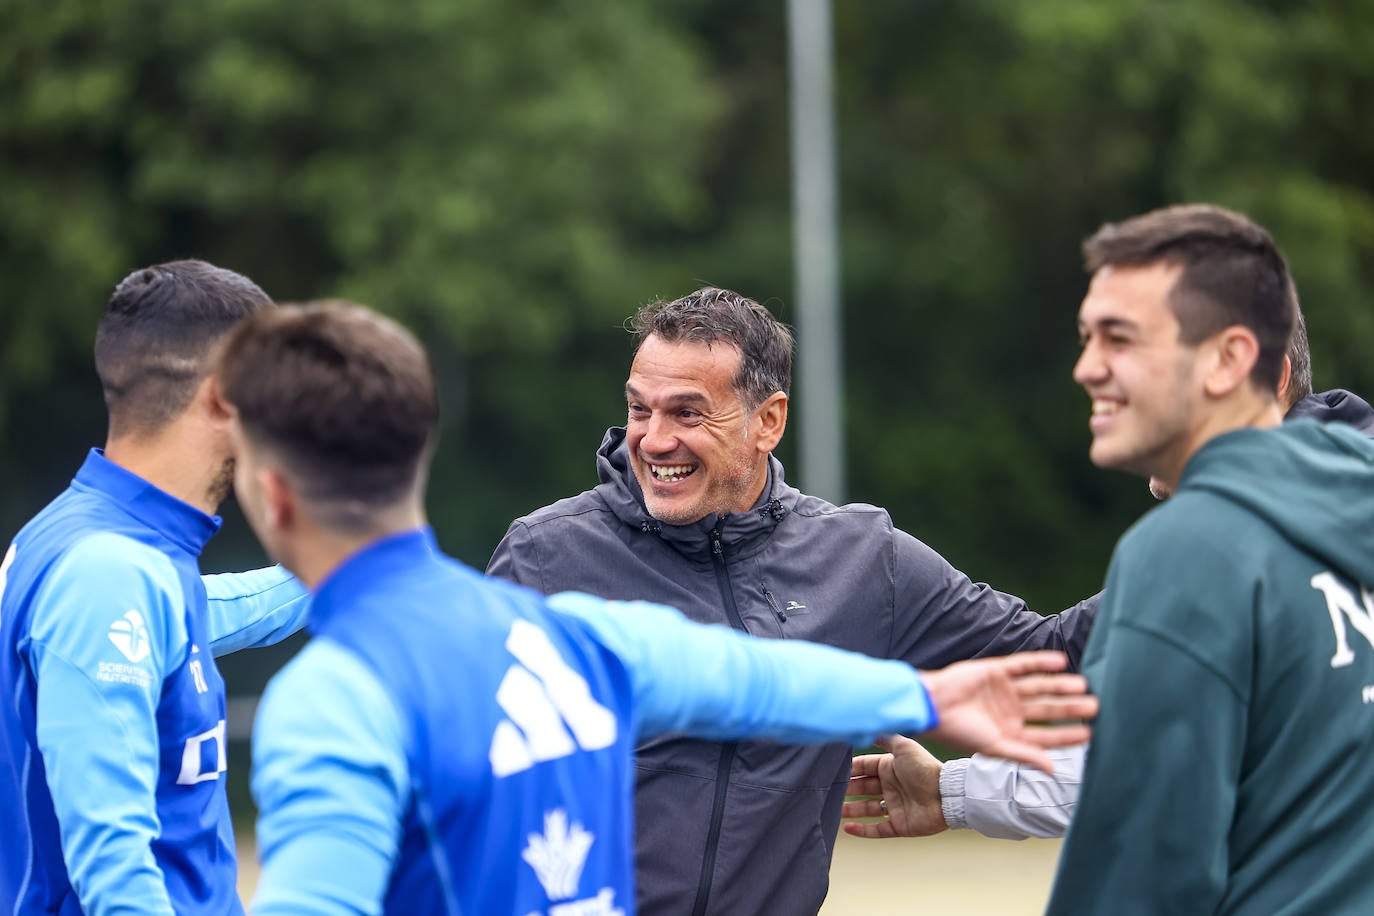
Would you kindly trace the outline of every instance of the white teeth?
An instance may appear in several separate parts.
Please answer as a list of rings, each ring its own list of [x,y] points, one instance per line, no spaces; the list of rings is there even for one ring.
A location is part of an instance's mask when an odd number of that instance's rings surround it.
[[[1092,415],[1096,416],[1105,415],[1111,415],[1116,413],[1120,410],[1121,406],[1119,402],[1110,400],[1093,400],[1092,405]]]
[[[662,481],[669,482],[678,480],[690,474],[695,470],[695,466],[691,465],[670,466],[650,465],[651,471],[656,478]]]

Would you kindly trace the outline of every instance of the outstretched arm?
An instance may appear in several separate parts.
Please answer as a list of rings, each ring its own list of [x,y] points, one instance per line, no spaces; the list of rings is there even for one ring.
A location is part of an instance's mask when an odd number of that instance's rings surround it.
[[[708,739],[729,740],[752,737],[797,743],[843,742],[868,744],[875,734],[933,729],[938,737],[959,746],[1006,755],[1037,766],[1050,766],[1043,748],[1086,737],[1086,727],[1028,726],[1026,720],[1076,718],[1094,715],[1096,706],[1080,676],[1051,674],[1067,664],[1061,652],[1026,653],[1015,658],[965,662],[921,675],[904,663],[876,660],[828,647],[797,641],[759,640],[723,627],[692,624],[671,608],[643,603],[605,602],[588,596],[565,593],[550,598],[550,606],[587,626],[597,640],[621,658],[631,678],[641,734],[679,733]]]
[[[309,592],[280,565],[241,573],[229,573],[201,576],[206,592],[211,652],[217,657],[245,648],[273,645],[305,626],[309,607]]]

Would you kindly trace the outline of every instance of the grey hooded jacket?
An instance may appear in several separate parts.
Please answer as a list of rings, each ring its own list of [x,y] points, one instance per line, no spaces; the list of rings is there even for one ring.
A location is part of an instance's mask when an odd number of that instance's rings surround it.
[[[785,484],[782,465],[771,457],[769,482],[753,510],[683,526],[663,525],[649,516],[629,462],[622,428],[609,429],[597,455],[599,486],[515,520],[489,562],[488,572],[549,594],[573,589],[610,599],[641,599],[675,606],[694,621],[728,625],[760,637],[805,639],[932,669],[958,660],[1034,648],[1064,648],[1076,666],[1091,626],[1092,609],[1077,608],[1045,618],[1014,598],[972,581],[923,543],[895,528],[887,512],[866,504],[835,506]],[[849,775],[851,748],[841,745],[800,747],[748,742],[727,744],[659,737],[638,747],[636,821],[639,911],[644,914],[815,914],[825,897],[832,849]]]

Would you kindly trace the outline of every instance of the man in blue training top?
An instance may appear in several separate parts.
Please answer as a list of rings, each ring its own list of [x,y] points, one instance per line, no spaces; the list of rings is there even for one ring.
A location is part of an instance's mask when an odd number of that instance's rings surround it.
[[[303,588],[280,569],[201,578],[196,560],[221,521],[212,514],[227,493],[233,476],[226,415],[211,395],[207,378],[212,348],[239,319],[272,303],[261,289],[240,275],[197,261],[181,261],[135,271],[114,290],[98,328],[94,358],[110,413],[106,449],[92,450],[70,487],[17,533],[0,566],[0,806],[11,822],[0,832],[0,905],[12,914],[241,914],[236,892],[235,847],[221,772],[225,771],[225,693],[212,656],[282,638],[300,627],[308,603]]]
[[[334,303],[260,313],[236,330],[219,358],[219,395],[235,417],[236,491],[263,545],[315,592],[310,628],[315,638],[270,684],[255,724],[253,789],[260,808],[258,838],[264,866],[253,910],[259,916],[288,913],[622,914],[634,912],[632,758],[636,737],[674,731],[723,740],[755,735],[794,742],[865,741],[878,731],[935,729],[945,739],[1047,766],[1042,748],[1084,736],[1086,726],[1027,728],[1022,719],[1078,717],[1095,709],[1076,676],[1041,674],[1067,663],[1062,653],[1044,652],[960,664],[923,676],[910,667],[800,642],[758,641],[724,628],[694,625],[670,608],[644,604],[633,611],[578,593],[550,597],[484,576],[439,552],[423,516],[423,490],[438,414],[434,379],[422,349],[406,331],[360,307]]]

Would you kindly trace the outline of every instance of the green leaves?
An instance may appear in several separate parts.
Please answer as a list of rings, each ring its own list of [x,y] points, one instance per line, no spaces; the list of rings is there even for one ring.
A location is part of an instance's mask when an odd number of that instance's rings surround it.
[[[398,316],[424,334],[442,378],[447,419],[430,507],[449,546],[480,565],[512,516],[593,483],[591,454],[603,426],[620,420],[629,345],[620,323],[641,302],[710,283],[740,288],[793,321],[784,4],[770,2],[453,0],[213,0],[185,5],[136,0],[59,0],[0,6],[0,427],[12,495],[0,508],[0,527],[12,527],[47,497],[44,474],[102,435],[87,368],[95,324],[112,285],[136,265],[195,255],[250,274],[277,298],[352,297]],[[1074,315],[1084,287],[1077,244],[1102,222],[1181,200],[1209,200],[1246,210],[1271,227],[1291,258],[1309,316],[1317,384],[1372,393],[1374,189],[1371,185],[1374,0],[1328,0],[1302,5],[1202,0],[835,3],[851,496],[889,506],[900,522],[978,576],[1053,607],[1096,589],[1112,541],[1149,503],[1140,483],[1087,465],[1084,398],[1071,381]],[[41,437],[26,405],[43,403]]]

